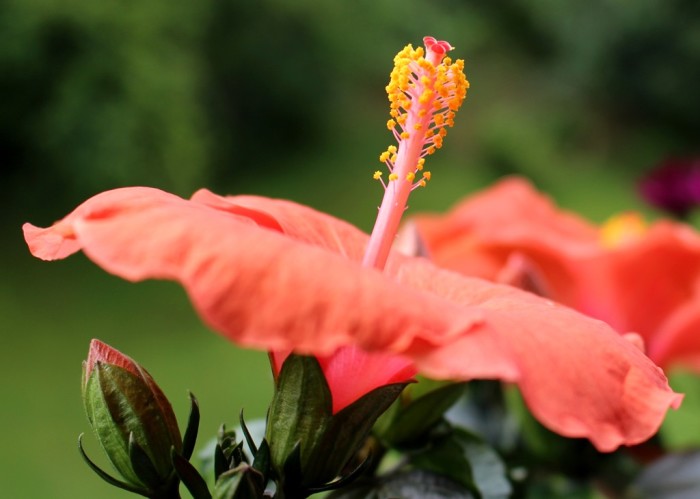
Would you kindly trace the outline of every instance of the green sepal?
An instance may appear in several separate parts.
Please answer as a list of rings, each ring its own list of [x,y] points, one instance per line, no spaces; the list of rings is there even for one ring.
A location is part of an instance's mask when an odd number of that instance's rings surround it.
[[[138,380],[131,374],[120,368],[97,363],[94,367],[92,373],[85,386],[84,397],[84,404],[88,419],[95,435],[110,461],[126,482],[136,487],[143,487],[144,485],[132,469],[128,451],[128,433],[119,428],[112,415],[112,406],[118,408],[119,400],[125,397],[119,397],[119,389],[110,389],[106,394],[103,386],[109,386],[108,380],[105,380],[105,371],[113,373],[115,379],[124,378],[131,381],[131,385],[139,385]],[[129,403],[125,401],[125,406],[130,407]],[[119,371],[123,371],[121,377]]]
[[[239,421],[241,429],[244,434],[244,437],[252,455],[256,455],[258,451],[257,447],[248,429],[244,419],[244,413],[242,408],[239,415]]]
[[[81,433],[78,440],[78,448],[82,457],[86,463],[98,476],[111,485],[116,487],[145,497],[149,497],[148,490],[142,487],[137,487],[117,479],[113,477],[96,465],[86,454],[82,446],[82,440],[83,434]]]
[[[317,487],[322,484],[326,484],[340,475],[343,470],[362,447],[378,417],[386,411],[399,396],[408,383],[397,383],[379,387],[366,394],[356,401],[341,410],[331,418],[322,438],[318,443],[308,462],[304,463],[304,484],[311,487]]]
[[[390,447],[399,448],[409,448],[422,445],[422,439],[426,434],[443,420],[444,413],[464,394],[466,383],[449,383],[436,389],[429,391],[407,403],[401,399],[382,419],[375,430],[381,440]]]
[[[131,467],[141,482],[145,484],[148,489],[157,490],[164,487],[170,480],[165,480],[161,478],[147,453],[144,450],[136,441],[133,432],[129,434],[129,456]]]
[[[323,436],[332,416],[332,400],[330,390],[320,365],[315,357],[291,355],[284,362],[277,379],[277,384],[269,412],[266,438],[269,443],[272,463],[277,472],[281,473],[294,448],[299,445],[301,470],[305,470],[304,463],[308,462],[310,456]]]
[[[339,489],[344,487],[358,479],[369,467],[372,461],[372,456],[370,455],[365,459],[354,469],[338,479],[328,483],[326,485],[316,488],[309,488],[308,492],[312,494],[323,492],[326,492]]]
[[[214,450],[214,475],[217,479],[221,475],[226,472],[230,469],[230,462],[225,453],[221,445],[217,443]]]
[[[230,470],[219,477],[216,482],[214,492],[214,499],[258,499],[263,497],[265,482],[263,475],[257,470],[246,463],[243,463],[235,468]]]
[[[271,462],[270,449],[266,439],[263,439],[260,445],[256,450],[253,461],[252,467],[259,471],[266,480],[269,475],[271,467]]]
[[[190,411],[187,424],[183,438],[182,451],[182,455],[187,461],[191,458],[196,442],[200,420],[200,412],[198,402],[193,393],[189,392],[190,404]]]
[[[176,473],[182,483],[190,493],[194,499],[211,499],[211,495],[204,479],[190,462],[183,456],[177,453],[174,448],[171,451],[171,459]]]

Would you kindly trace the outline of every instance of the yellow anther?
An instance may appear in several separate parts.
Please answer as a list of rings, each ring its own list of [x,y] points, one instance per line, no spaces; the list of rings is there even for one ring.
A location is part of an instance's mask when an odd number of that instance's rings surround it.
[[[379,161],[383,163],[387,162],[389,160],[390,154],[390,153],[386,152],[381,153],[379,157]]]
[[[427,184],[425,180],[420,180],[418,183],[419,186],[422,187],[426,187]]]
[[[387,148],[387,152],[391,153],[392,154],[396,154],[397,150],[397,148],[395,145],[391,145]]]
[[[609,219],[601,226],[599,234],[600,240],[603,247],[611,249],[620,247],[637,241],[645,234],[648,229],[647,224],[642,215],[636,212],[625,212],[613,216]]]
[[[407,181],[412,182],[414,180],[415,176],[415,174],[411,172],[409,172],[408,174],[407,172],[406,179]]]
[[[416,168],[419,171],[423,170],[425,162],[425,158],[420,158],[418,161]]]
[[[394,129],[396,125],[396,121],[392,119],[391,119],[387,121],[387,128],[390,130]]]
[[[375,171],[373,175],[373,177],[375,180],[379,180],[381,177],[383,173],[380,171]]]
[[[422,175],[423,179],[425,179],[427,181],[431,179],[431,172],[429,171],[424,171]]]
[[[400,136],[402,139],[407,140],[410,138],[410,134],[407,132],[405,131],[401,133]]]
[[[394,181],[398,179],[398,175],[395,173],[391,173],[388,178],[389,178],[390,181]]]
[[[413,130],[420,130],[422,128],[422,124],[420,123],[416,123],[413,128],[415,129]]]

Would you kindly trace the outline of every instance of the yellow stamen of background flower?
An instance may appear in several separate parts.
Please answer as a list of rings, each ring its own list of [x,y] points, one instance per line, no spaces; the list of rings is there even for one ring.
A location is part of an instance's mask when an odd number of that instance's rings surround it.
[[[640,239],[646,232],[648,227],[646,222],[642,215],[636,212],[624,212],[611,217],[601,226],[599,234],[601,244],[605,247],[611,249],[617,248],[627,244],[632,243]]]

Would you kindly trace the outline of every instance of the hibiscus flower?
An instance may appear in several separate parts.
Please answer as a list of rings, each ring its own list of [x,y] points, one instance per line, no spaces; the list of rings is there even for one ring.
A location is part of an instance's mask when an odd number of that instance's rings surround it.
[[[570,437],[587,437],[603,452],[644,441],[656,432],[670,406],[677,407],[682,397],[671,390],[662,371],[635,347],[604,324],[532,294],[441,269],[423,258],[404,257],[390,249],[410,192],[425,185],[431,175],[423,170],[426,156],[438,150],[468,87],[461,60],[453,61],[444,55],[452,47],[427,36],[424,49],[408,46],[398,54],[388,87],[391,117],[387,125],[399,142],[379,156],[390,172],[385,184],[380,170],[374,175],[385,187],[385,196],[371,237],[339,219],[289,201],[251,196],[222,197],[201,189],[188,200],[152,188],[134,187],[104,192],[86,201],[63,219],[45,230],[25,223],[25,238],[33,255],[46,260],[62,259],[80,250],[104,270],[134,282],[151,278],[176,280],[183,286],[200,316],[209,326],[241,346],[272,351],[275,367],[288,352],[318,356],[329,382],[335,412],[376,386],[409,379],[416,371],[441,380],[500,379],[518,384],[533,414],[550,429]]]
[[[518,285],[606,322],[621,333],[633,332],[641,335],[649,357],[664,368],[679,363],[700,371],[700,263],[700,236],[687,225],[663,220],[648,225],[639,214],[621,213],[599,227],[574,214],[558,209],[550,199],[538,192],[526,180],[514,177],[505,179],[491,188],[464,200],[445,215],[424,215],[415,217],[412,221],[427,252],[436,264],[465,274]]]

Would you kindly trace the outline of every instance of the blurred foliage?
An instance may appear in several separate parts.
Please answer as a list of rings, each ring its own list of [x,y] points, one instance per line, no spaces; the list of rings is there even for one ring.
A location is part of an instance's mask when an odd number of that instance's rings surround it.
[[[446,0],[427,3],[413,0],[335,2],[264,0],[255,2],[223,0],[169,4],[136,1],[91,3],[77,0],[6,0],[0,12],[0,154],[5,165],[4,184],[24,199],[64,198],[71,205],[98,191],[122,185],[145,184],[187,194],[203,184],[236,192],[270,182],[289,180],[288,170],[294,169],[307,187],[310,180],[320,188],[346,157],[364,166],[352,178],[371,172],[376,154],[390,138],[383,127],[387,112],[383,90],[393,54],[407,42],[418,43],[427,32],[450,40],[466,63],[473,87],[460,120],[477,124],[458,126],[441,162],[470,164],[478,185],[506,173],[527,173],[546,189],[568,180],[572,171],[609,170],[630,179],[666,155],[692,152],[700,124],[700,94],[695,90],[700,73],[700,6],[692,0],[587,1],[493,2]],[[321,205],[337,196],[310,199]],[[358,195],[351,183],[347,198]]]
[[[231,423],[242,406],[261,417],[271,389],[263,354],[244,355],[200,326],[180,289],[160,283],[132,285],[111,278],[80,259],[48,265],[29,258],[18,231],[22,221],[48,224],[94,193],[123,185],[150,185],[186,195],[205,185],[221,193],[249,192],[291,198],[341,216],[369,229],[382,189],[370,179],[379,155],[393,139],[384,126],[389,111],[384,91],[394,54],[407,43],[418,44],[427,33],[451,41],[465,66],[473,87],[442,152],[429,159],[435,180],[412,201],[412,210],[443,210],[464,195],[507,173],[527,175],[564,206],[599,220],[618,210],[644,208],[635,193],[635,179],[665,156],[697,154],[700,125],[700,4],[693,0],[558,0],[485,2],[477,0],[356,0],[350,1],[214,0],[167,2],[60,0],[4,0],[0,5],[0,158],[5,199],[0,224],[12,240],[3,247],[4,277],[0,284],[0,313],[6,353],[2,363],[5,380],[34,365],[21,384],[9,388],[5,447],[14,450],[5,487],[13,497],[110,497],[100,482],[90,482],[77,454],[68,460],[78,432],[86,430],[79,401],[80,362],[93,335],[144,361],[174,400],[182,393],[178,417],[186,410],[185,388],[193,389],[202,404],[204,433],[214,431],[222,416]],[[221,387],[221,366],[230,363],[231,386]],[[683,430],[672,432],[674,446],[683,447]],[[43,372],[53,365],[50,380]]]

